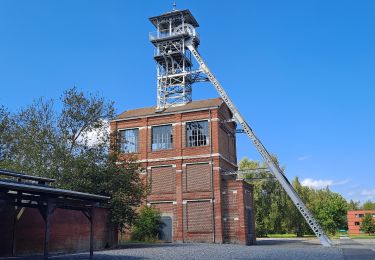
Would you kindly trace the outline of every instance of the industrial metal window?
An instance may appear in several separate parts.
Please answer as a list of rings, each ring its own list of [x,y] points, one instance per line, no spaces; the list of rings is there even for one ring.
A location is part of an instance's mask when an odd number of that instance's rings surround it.
[[[138,152],[139,133],[139,129],[129,129],[125,130],[120,130],[120,152],[125,153],[134,153]]]
[[[191,147],[204,146],[208,145],[209,142],[208,137],[208,121],[196,121],[194,122],[190,122],[186,123],[186,139],[187,147]]]
[[[152,150],[156,150],[171,149],[172,147],[173,140],[172,125],[164,125],[162,126],[156,126],[152,127]]]

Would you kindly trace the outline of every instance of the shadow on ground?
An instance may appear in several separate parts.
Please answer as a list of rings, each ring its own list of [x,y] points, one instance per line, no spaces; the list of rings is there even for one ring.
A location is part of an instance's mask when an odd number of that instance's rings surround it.
[[[264,238],[261,238],[257,239],[257,245],[260,246],[269,246],[276,245],[274,246],[283,245],[291,245],[295,244],[304,245],[309,245],[313,246],[320,245],[314,240],[306,240],[302,238],[300,239],[276,239]]]
[[[190,245],[187,243],[160,243],[150,244],[134,243],[131,243],[127,244],[123,244],[116,247],[116,249],[121,249],[140,248],[157,248],[161,247],[165,248],[170,247],[174,248],[175,247],[187,247]]]

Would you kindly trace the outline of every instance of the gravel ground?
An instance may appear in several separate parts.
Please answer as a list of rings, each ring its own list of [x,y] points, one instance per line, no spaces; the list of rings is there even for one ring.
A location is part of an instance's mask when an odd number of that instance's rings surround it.
[[[232,259],[265,259],[270,260],[274,259],[281,260],[292,260],[296,259],[311,260],[375,260],[375,240],[357,240],[346,238],[333,240],[334,246],[330,248],[322,247],[317,239],[298,239],[294,238],[288,239],[283,238],[281,239],[257,239],[257,245],[253,246],[249,246],[226,244],[196,244],[192,243],[180,244],[176,243],[166,244],[146,244],[148,245],[136,244],[126,245],[119,249],[94,252],[94,259],[128,259],[132,260],[145,259],[197,259],[201,260]],[[79,254],[59,255],[50,256],[50,259],[88,259],[89,253],[83,253]],[[40,255],[39,256],[17,257],[4,258],[7,259],[23,259],[32,260],[41,259]]]
[[[280,260],[295,259],[312,260],[319,259],[340,260],[344,259],[342,250],[339,247],[325,248],[319,245],[318,241],[314,239],[310,240],[288,239],[259,239],[257,245],[253,246],[249,246],[225,244],[195,244],[191,243],[181,244],[167,244],[145,245],[130,245],[121,249],[94,252],[94,259],[186,259],[207,259],[211,260],[216,259],[276,259]],[[88,254],[78,254],[74,255],[53,257],[53,259],[87,259]]]

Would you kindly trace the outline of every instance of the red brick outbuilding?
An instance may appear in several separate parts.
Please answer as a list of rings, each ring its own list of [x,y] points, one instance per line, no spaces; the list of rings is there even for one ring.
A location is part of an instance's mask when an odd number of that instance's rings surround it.
[[[351,234],[359,234],[364,233],[360,231],[360,226],[363,218],[365,214],[372,214],[372,215],[375,222],[375,210],[355,210],[353,211],[348,211],[347,213],[348,229],[348,233]]]

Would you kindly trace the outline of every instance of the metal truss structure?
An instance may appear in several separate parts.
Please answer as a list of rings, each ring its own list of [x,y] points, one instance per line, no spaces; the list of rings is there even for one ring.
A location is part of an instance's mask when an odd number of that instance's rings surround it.
[[[257,137],[249,125],[234,104],[224,89],[216,78],[209,69],[200,55],[195,48],[193,40],[190,40],[185,44],[195,58],[201,69],[206,74],[210,81],[233,114],[233,115],[237,122],[241,125],[243,130],[248,136],[266,163],[270,171],[279,182],[309,225],[312,230],[319,239],[322,245],[328,247],[332,246],[330,240],[312,214],[305,205],[278,165],[274,161],[265,147]]]
[[[156,33],[150,35],[150,40],[156,48],[156,52],[154,58],[157,62],[158,74],[158,96],[157,109],[162,110],[173,104],[184,104],[191,101],[192,95],[192,90],[191,85],[195,82],[208,78],[232,113],[234,118],[242,128],[239,132],[246,133],[266,163],[269,170],[279,182],[307,222],[315,234],[319,239],[322,245],[327,247],[331,246],[331,242],[319,224],[305,205],[278,165],[273,160],[270,154],[255,134],[247,122],[238,110],[224,89],[216,78],[212,73],[197,50],[200,40],[195,28],[199,26],[197,22],[189,10],[179,11],[174,9],[173,11],[162,15],[150,18],[150,20],[157,29]],[[192,56],[194,57],[200,69],[193,70]]]
[[[199,43],[199,38],[194,29],[199,26],[195,19],[188,10],[181,11],[175,10],[174,11],[158,16],[150,18],[150,20],[156,28],[156,32],[150,34],[150,41],[154,44],[155,48],[154,58],[157,65],[157,109],[161,111],[173,105],[183,105],[192,101],[192,84],[196,82],[207,81],[208,79],[202,75],[201,70],[192,70],[193,65],[190,51],[186,47],[185,43],[189,39],[191,35],[194,35],[194,43],[197,47]]]

